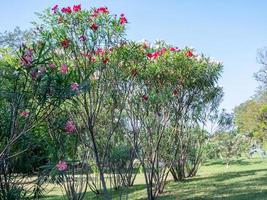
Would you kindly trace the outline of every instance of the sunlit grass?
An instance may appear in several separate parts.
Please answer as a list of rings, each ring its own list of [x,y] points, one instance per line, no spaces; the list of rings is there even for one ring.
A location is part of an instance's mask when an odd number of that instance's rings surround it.
[[[169,180],[164,193],[158,199],[164,199],[173,200],[177,199],[181,200],[190,199],[212,199],[247,200],[263,200],[267,199],[267,159],[254,158],[252,159],[240,159],[232,162],[227,169],[226,165],[221,161],[210,161],[200,168],[198,175],[183,182],[176,183],[171,180]],[[136,178],[135,186],[129,189],[128,194],[128,200],[137,200],[146,199],[146,192],[143,178],[141,174]],[[57,200],[62,199],[62,193],[59,187],[53,187],[53,189],[51,184],[49,189],[52,189],[43,200]],[[100,196],[96,196],[88,191],[86,199],[104,199]],[[118,193],[114,192],[113,199],[118,199]],[[126,199],[125,195],[122,199]]]

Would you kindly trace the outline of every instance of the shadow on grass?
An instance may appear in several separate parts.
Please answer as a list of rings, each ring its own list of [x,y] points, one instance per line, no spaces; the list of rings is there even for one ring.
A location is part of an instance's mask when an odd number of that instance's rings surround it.
[[[266,163],[258,160],[251,160],[247,161],[243,160],[236,160],[235,165],[240,165],[240,170],[238,167],[232,168],[236,171],[219,171],[214,173],[210,173],[206,176],[203,177],[199,176],[188,179],[183,182],[177,182],[169,181],[167,185],[164,193],[159,196],[158,200],[188,200],[192,199],[197,200],[217,200],[221,199],[232,200],[267,200],[267,168]],[[146,200],[146,192],[144,183],[129,188],[127,190],[116,191],[112,190],[112,199],[117,200],[125,200],[128,192],[128,200]],[[103,200],[103,195],[96,195],[91,192],[87,192],[85,200]],[[47,196],[44,200],[59,200],[63,197],[57,196]],[[216,161],[208,164],[214,166],[223,164],[223,162]],[[254,164],[256,166],[245,168],[247,162],[249,167]],[[213,169],[209,167],[206,169],[210,170]],[[256,165],[260,163],[263,165]]]
[[[126,189],[126,188],[118,190],[113,190],[115,189],[109,190],[109,192],[111,195],[112,199],[118,199],[125,200],[128,193],[128,196],[132,194],[130,193],[138,192],[146,189],[145,184],[138,184],[140,185],[135,185]],[[103,194],[101,194],[97,195],[92,192],[86,192],[85,199],[86,200],[104,200]],[[46,197],[41,200],[60,200],[64,199],[64,197],[60,195],[47,195]],[[129,196],[128,199],[130,200]],[[142,194],[144,194],[143,192]]]
[[[174,199],[172,200],[178,199],[183,200],[196,199],[215,200],[219,199],[234,200],[267,200],[267,169],[254,170],[250,170],[238,172],[227,172],[220,174],[208,177],[198,177],[187,180],[183,183],[170,183],[167,188],[166,193],[166,198],[165,198],[164,193],[160,199]],[[262,176],[254,177],[258,172],[262,173]],[[170,198],[169,194],[173,194]]]
[[[187,180],[182,183],[180,182],[176,183],[172,181],[168,182],[165,192],[158,197],[158,200],[188,200],[192,199],[197,200],[217,200],[221,199],[232,200],[267,200],[267,169],[260,169],[258,170],[250,170],[238,172],[225,172],[225,173],[203,178],[202,177],[198,178],[198,177]],[[126,200],[126,195],[128,192],[128,199],[142,200],[146,200],[146,193],[144,184],[140,184],[132,187],[128,188],[128,190],[122,190],[112,191],[112,199],[117,200]],[[85,200],[102,200],[104,199],[102,195],[96,195],[91,192],[87,192]],[[63,199],[62,196],[58,196],[47,196],[44,200],[59,200]],[[266,174],[262,176],[254,178],[254,175],[258,172],[266,172]],[[249,176],[247,181],[242,180],[245,176]],[[237,181],[231,183],[231,180],[237,179]]]
[[[263,162],[264,160],[263,158],[262,161],[256,160],[250,160],[250,161],[242,159],[238,159],[236,160],[230,161],[230,164],[228,165],[239,165],[243,166],[242,165],[246,166],[248,165],[259,164]],[[220,165],[226,165],[226,162],[222,160],[217,160],[213,161],[208,161],[205,165],[205,166]]]
[[[189,178],[183,181],[183,183],[189,183],[191,182],[196,183],[200,181],[203,182],[207,182],[207,183],[211,181],[214,182],[221,182],[236,178],[241,178],[246,176],[250,176],[252,177],[257,174],[255,173],[262,172],[266,172],[267,174],[267,169],[257,169],[253,170],[249,170],[236,172],[234,171],[230,172],[226,172],[222,173],[212,176],[204,177],[198,176],[191,178]],[[267,181],[266,184],[267,186]]]

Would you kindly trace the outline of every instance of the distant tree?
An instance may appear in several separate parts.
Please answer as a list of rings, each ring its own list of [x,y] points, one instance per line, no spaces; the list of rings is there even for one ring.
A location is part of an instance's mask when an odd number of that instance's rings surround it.
[[[32,32],[29,30],[22,30],[18,27],[17,27],[12,31],[6,31],[2,33],[0,33],[0,46],[6,48],[10,48],[14,50],[19,48],[22,44],[26,44],[29,43],[34,40],[32,36]]]
[[[244,153],[247,149],[248,145],[246,136],[238,134],[239,133],[234,130],[231,131],[218,133],[211,138],[210,143],[216,143],[213,150],[211,151],[216,151],[218,154],[219,158],[223,159],[227,167],[228,167],[232,160],[241,157],[242,153]]]
[[[257,59],[258,61],[262,66],[262,67],[258,72],[254,74],[256,80],[260,82],[261,84],[259,88],[261,90],[266,91],[267,89],[267,47],[265,47],[259,50],[258,51]]]
[[[233,128],[234,124],[233,123],[234,113],[228,113],[225,109],[219,110],[220,109],[215,109],[209,116],[208,114],[209,120],[209,124],[208,128],[209,134],[213,135],[214,134],[218,132],[226,131],[232,128]]]
[[[266,128],[265,124],[266,124],[265,120],[266,110],[266,94],[262,93],[258,93],[255,97],[241,104],[234,109],[234,122],[237,127],[238,131],[242,134],[249,136],[253,141],[257,141],[261,143],[266,139]]]

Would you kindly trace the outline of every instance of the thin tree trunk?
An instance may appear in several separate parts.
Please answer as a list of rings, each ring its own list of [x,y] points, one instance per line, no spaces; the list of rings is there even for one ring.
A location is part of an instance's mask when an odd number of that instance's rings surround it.
[[[103,187],[104,197],[105,200],[110,200],[111,198],[107,190],[104,174],[99,158],[98,152],[95,139],[94,136],[94,134],[92,128],[90,128],[90,132],[93,145],[94,152],[95,156],[96,164],[98,168],[100,176],[100,179]]]

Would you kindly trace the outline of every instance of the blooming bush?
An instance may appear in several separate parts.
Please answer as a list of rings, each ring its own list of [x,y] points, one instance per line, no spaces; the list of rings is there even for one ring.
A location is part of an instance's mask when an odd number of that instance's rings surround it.
[[[50,59],[47,53],[48,50],[45,41],[39,40],[36,42],[22,45],[19,49],[15,49],[15,52],[7,49],[1,49],[0,72],[1,93],[0,98],[1,106],[0,110],[1,114],[0,127],[1,131],[0,154],[0,176],[1,180],[0,199],[6,199],[12,192],[13,194],[12,188],[17,188],[16,184],[24,181],[22,177],[17,177],[16,173],[17,167],[13,162],[19,161],[19,156],[27,151],[31,151],[33,147],[23,146],[23,140],[30,138],[39,127],[48,117],[59,104],[59,102],[63,102],[66,95],[62,92],[57,91],[64,91],[64,86],[58,80],[49,67]],[[26,197],[31,192],[22,185],[20,190],[26,191]],[[34,180],[37,185],[40,180]]]
[[[13,78],[12,86],[17,84],[17,74],[22,75],[22,81],[19,85],[23,101],[17,103],[12,113],[17,113],[12,121],[15,126],[18,119],[21,123],[20,127],[14,127],[18,130],[14,135],[24,133],[37,118],[42,121],[47,130],[52,153],[49,158],[53,164],[50,170],[64,189],[68,199],[84,199],[86,191],[88,187],[98,195],[103,187],[104,199],[111,199],[107,186],[105,174],[119,173],[119,177],[123,180],[120,186],[127,187],[132,186],[134,179],[134,161],[138,159],[142,168],[146,182],[148,199],[152,200],[163,191],[170,170],[174,176],[186,165],[195,170],[200,162],[192,164],[193,152],[200,152],[200,145],[192,147],[202,131],[199,127],[205,120],[205,113],[217,106],[217,101],[221,96],[221,88],[216,85],[222,69],[222,64],[217,63],[189,48],[179,48],[160,41],[153,46],[146,41],[139,43],[126,41],[125,31],[128,20],[124,14],[112,15],[106,7],[93,8],[85,11],[80,4],[61,8],[56,5],[39,15],[41,22],[35,24],[36,28],[34,32],[36,40],[33,45],[22,46],[19,52],[20,56],[16,61],[17,72],[9,71],[9,75]],[[119,188],[118,179],[114,178],[109,184]],[[99,178],[101,185],[96,184]]]
[[[88,148],[93,147],[93,159],[98,169],[105,196],[108,199],[108,195],[103,171],[105,167],[102,163],[104,163],[108,153],[109,142],[114,132],[121,115],[123,101],[129,93],[128,89],[124,85],[128,84],[126,82],[121,85],[121,79],[129,76],[123,69],[127,61],[125,58],[118,60],[118,55],[122,58],[122,51],[120,47],[123,46],[125,25],[128,23],[124,13],[118,18],[110,13],[106,7],[94,8],[87,10],[82,9],[81,5],[75,5],[71,7],[60,8],[57,5],[40,16],[44,24],[36,24],[37,30],[37,37],[49,42],[49,46],[50,50],[48,54],[51,58],[51,62],[49,66],[51,73],[55,74],[64,86],[64,98],[69,100],[67,104],[73,120],[68,120],[64,126],[64,130],[70,134],[78,134],[77,144]],[[81,128],[78,131],[74,121],[79,122]],[[103,117],[103,109],[107,110],[106,117]],[[99,189],[95,189],[95,193],[99,193]],[[89,188],[96,188],[94,184]],[[121,64],[121,68],[117,67]],[[71,195],[67,195],[71,198]]]

